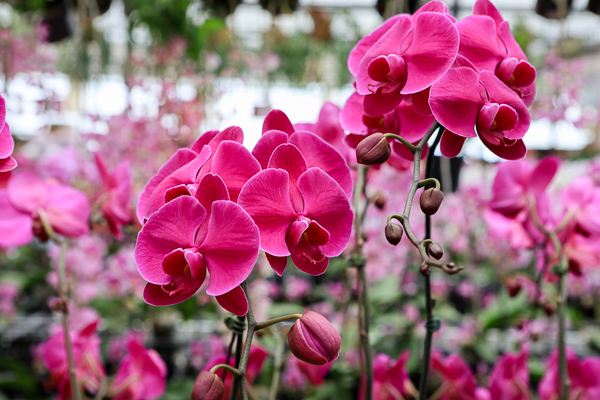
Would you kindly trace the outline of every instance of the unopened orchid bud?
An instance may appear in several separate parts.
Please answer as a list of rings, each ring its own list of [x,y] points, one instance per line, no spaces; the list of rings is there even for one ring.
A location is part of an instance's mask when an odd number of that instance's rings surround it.
[[[505,286],[506,284],[507,291],[510,297],[516,297],[520,292],[522,287],[520,282],[517,278],[510,277],[506,279]]]
[[[431,271],[430,267],[426,263],[422,263],[419,268],[419,271],[422,275],[427,276],[431,275]]]
[[[215,373],[208,371],[203,371],[198,375],[191,393],[191,400],[221,400],[224,392],[224,385],[222,379]]]
[[[319,313],[308,311],[294,323],[288,334],[288,342],[290,350],[295,357],[310,364],[317,365],[323,365],[338,358],[341,345],[341,338],[339,333],[327,319]]]
[[[383,210],[385,207],[386,203],[386,199],[384,195],[380,194],[378,194],[375,199],[374,202],[375,208],[376,206],[379,210]]]
[[[428,247],[428,254],[433,258],[437,260],[439,260],[443,257],[444,253],[443,249],[442,248],[439,244],[435,243],[431,243]]]
[[[403,229],[400,225],[392,223],[386,225],[385,230],[385,236],[388,242],[393,245],[396,246],[401,240],[403,233]]]
[[[434,188],[429,188],[431,189],[424,190],[420,197],[420,206],[423,213],[427,215],[434,215],[438,210],[443,200],[444,196],[442,191],[438,189]]]
[[[381,164],[388,160],[391,154],[391,148],[387,140],[382,133],[376,133],[368,136],[359,143],[356,149],[357,160],[360,164],[369,165],[376,165]]]
[[[554,313],[556,309],[556,306],[552,303],[548,301],[549,302],[545,302],[542,307],[547,317],[551,317]]]

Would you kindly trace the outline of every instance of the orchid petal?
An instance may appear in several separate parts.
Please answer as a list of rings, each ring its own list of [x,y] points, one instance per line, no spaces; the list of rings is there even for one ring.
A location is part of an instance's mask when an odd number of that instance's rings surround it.
[[[223,141],[218,148],[212,162],[211,172],[220,176],[227,187],[231,201],[236,202],[240,191],[245,183],[253,176],[262,170],[259,163],[243,145],[232,141]]]
[[[450,131],[446,129],[443,133],[440,143],[440,150],[443,156],[447,158],[453,158],[459,155],[466,140],[466,138],[462,136],[457,135]]]
[[[280,110],[274,109],[269,112],[265,118],[262,129],[263,136],[267,131],[276,130],[284,132],[288,135],[292,135],[295,131],[294,127],[287,116],[284,112]]]
[[[0,232],[4,232],[0,237],[0,248],[6,248],[15,247],[27,244],[33,239],[33,221],[30,215],[21,212],[12,206],[12,204],[9,200],[7,191],[0,191]]]
[[[306,161],[298,148],[292,144],[282,144],[275,149],[269,162],[268,168],[282,169],[288,172],[289,180],[289,191],[290,201],[294,210],[297,214],[301,214],[304,209],[304,202],[298,190],[297,183],[299,176],[303,174],[307,169]]]
[[[216,296],[217,301],[221,307],[234,314],[239,316],[243,316],[247,314],[248,310],[248,303],[247,298],[243,290],[239,285],[230,291],[222,295]]]
[[[285,269],[286,269],[288,257],[287,256],[281,257],[274,256],[268,253],[265,253],[268,261],[272,269],[275,271],[277,275],[282,276]]]
[[[281,131],[273,130],[262,134],[263,135],[259,140],[252,151],[252,155],[257,159],[263,169],[267,168],[271,156],[274,150],[280,145],[288,142],[289,137],[287,133]]]

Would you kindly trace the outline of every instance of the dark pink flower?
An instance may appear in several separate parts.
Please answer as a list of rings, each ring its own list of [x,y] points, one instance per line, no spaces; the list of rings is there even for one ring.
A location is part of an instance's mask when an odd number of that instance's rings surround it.
[[[215,296],[220,305],[237,315],[245,315],[247,311],[247,302],[244,292],[239,286],[249,275],[258,257],[260,240],[257,226],[242,208],[229,200],[229,194],[224,182],[218,175],[206,174],[200,182],[194,196],[181,196],[163,206],[151,216],[139,234],[136,249],[136,260],[141,276],[149,282],[144,291],[144,300],[153,305],[166,305],[175,304],[188,299],[200,288],[206,277],[208,271],[210,278],[206,293]]]
[[[242,146],[243,138],[243,131],[238,127],[232,126],[220,132],[216,131],[207,132],[201,136],[190,149],[179,149],[150,181],[146,185],[138,203],[137,215],[139,220],[143,223],[165,203],[183,195],[194,196],[200,181],[206,174],[211,173],[219,175],[226,186],[230,200],[236,202],[239,192],[246,181],[260,170],[260,166],[247,149]]]
[[[268,354],[262,347],[253,344],[250,349],[247,368],[246,371],[246,381],[248,385],[251,385],[261,373],[263,366]],[[216,365],[226,363],[227,358],[226,354],[221,354],[216,356],[215,356],[208,361],[203,370],[208,371]],[[225,389],[221,400],[228,400],[232,389],[233,377],[231,373],[228,373],[224,382]],[[235,366],[235,358],[232,356],[228,363],[233,367]],[[219,377],[221,371],[219,369]]]
[[[5,190],[0,192],[0,230],[9,234],[0,235],[0,247],[10,247],[23,245],[29,243],[36,234],[45,239],[46,236],[40,221],[40,211],[45,213],[54,231],[59,234],[69,237],[75,237],[87,234],[89,230],[88,221],[90,213],[90,206],[87,197],[81,192],[71,187],[56,183],[44,181],[34,174],[29,172],[23,172],[11,177]]]
[[[303,131],[296,131],[286,114],[279,110],[272,110],[265,118],[262,130],[262,136],[253,149],[252,153],[263,169],[268,168],[275,149],[282,144],[290,143],[294,145],[301,153],[307,168],[318,167],[335,180],[341,187],[348,198],[352,196],[353,184],[349,168],[345,159],[334,146],[328,143],[323,139],[311,132]]]
[[[503,82],[521,97],[526,106],[530,106],[535,96],[535,84],[536,70],[528,61],[520,46],[511,34],[508,22],[504,20],[494,5],[488,0],[477,0],[473,10],[473,15],[466,17],[455,24],[460,34],[460,41],[459,54],[465,57],[474,64],[477,69],[489,71],[493,73]]]
[[[489,383],[489,387],[492,400],[529,400],[531,396],[529,389],[529,369],[528,364],[529,352],[527,347],[524,347],[519,354],[514,354],[508,353],[498,360],[491,373]]]
[[[431,357],[431,365],[432,369],[441,375],[444,389],[439,399],[442,400],[479,400],[483,393],[482,391],[477,391],[475,378],[473,373],[465,361],[459,355],[453,354],[444,359],[440,353],[434,352]]]
[[[128,353],[122,361],[116,373],[113,383],[113,390],[117,393],[113,398],[116,400],[150,400],[160,398],[164,393],[166,389],[166,383],[167,369],[166,365],[158,353],[154,350],[145,348],[143,342],[139,340],[136,336],[130,336],[127,343]]]
[[[14,142],[8,125],[5,120],[6,114],[6,105],[5,100],[0,94],[0,173],[8,172],[15,168],[17,165],[16,161],[11,156],[14,149]]]
[[[377,29],[359,41],[350,54],[347,67],[356,78],[356,87],[359,94],[365,96],[364,109],[365,114],[376,117],[391,111],[399,105],[405,95],[420,92],[432,85],[450,68],[458,52],[459,36],[452,19],[446,13],[448,8],[441,2],[431,2],[412,16],[404,14],[397,15],[387,20]]]
[[[101,320],[95,319],[94,321],[78,329],[72,325],[70,332],[72,348],[76,374],[79,384],[91,393],[95,393],[99,390],[101,381],[105,375],[100,356],[100,340],[96,335],[96,330]],[[54,385],[58,391],[57,400],[67,400],[72,398],[71,387],[68,370],[69,366],[64,337],[64,332],[61,327],[47,341],[41,344],[38,353],[42,358],[45,366],[50,372],[50,383]]]
[[[311,384],[315,386],[322,386],[325,382],[325,377],[331,369],[335,360],[321,365],[316,365],[308,363],[294,357],[290,357],[291,361],[292,359],[296,360],[298,368],[302,374],[308,381]]]
[[[112,234],[120,241],[123,237],[121,227],[131,221],[130,205],[131,187],[131,173],[128,162],[124,161],[120,162],[111,174],[99,153],[94,153],[95,161],[103,184],[105,200],[102,203],[101,207],[103,215],[109,226]]]
[[[522,140],[530,125],[530,115],[525,105],[517,94],[511,90],[491,72],[487,71],[478,72],[471,68],[465,67],[458,67],[450,70],[432,86],[429,103],[434,116],[446,129],[441,140],[440,147],[442,154],[449,158],[454,157],[459,154],[466,139],[479,136],[484,145],[499,157],[510,160],[522,159],[526,153],[526,148]]]
[[[569,348],[567,348],[567,372],[571,383],[569,397],[573,396],[579,400],[594,400],[600,398],[600,358],[594,357],[588,357],[580,361],[576,354]],[[538,394],[541,400],[554,400],[560,398],[559,392],[558,365],[558,352],[556,349],[552,354],[548,362],[546,372],[539,384],[538,389]]]
[[[339,107],[330,102],[326,102],[322,107],[316,124],[306,123],[294,124],[295,131],[307,131],[315,134],[334,147],[339,152],[349,165],[356,164],[356,159],[353,150],[345,143],[346,135],[340,121],[340,117],[341,111]]]
[[[400,354],[396,360],[392,360],[391,357],[385,354],[379,354],[374,358],[373,363],[374,382],[373,383],[373,398],[380,400],[392,400],[400,398],[409,398],[413,395],[412,388],[412,384],[409,378],[406,366],[410,356],[410,351],[405,351]]]
[[[261,247],[267,254],[267,258],[277,274],[282,275],[287,265],[287,256],[291,256],[293,263],[304,272],[314,275],[325,273],[330,257],[338,256],[345,249],[350,237],[353,214],[344,190],[332,177],[319,168],[307,168],[308,163],[296,146],[292,144],[281,144],[273,152],[267,168],[249,180],[240,192],[239,203],[254,220],[260,231],[261,237]]]

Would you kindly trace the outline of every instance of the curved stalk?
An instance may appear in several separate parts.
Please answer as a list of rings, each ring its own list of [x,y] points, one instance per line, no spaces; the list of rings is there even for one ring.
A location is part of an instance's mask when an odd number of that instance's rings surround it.
[[[248,300],[248,304],[247,323],[247,332],[242,355],[240,364],[238,368],[242,375],[241,382],[241,388],[242,396],[243,400],[248,400],[248,390],[246,382],[246,369],[248,364],[249,354],[253,339],[257,323],[256,322],[250,302],[250,298],[248,292],[247,286],[247,282],[245,280],[241,285],[245,293]]]

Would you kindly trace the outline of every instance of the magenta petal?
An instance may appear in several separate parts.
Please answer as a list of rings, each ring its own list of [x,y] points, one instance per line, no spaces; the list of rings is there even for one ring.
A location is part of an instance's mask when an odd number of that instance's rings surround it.
[[[5,123],[6,111],[6,105],[5,100],[1,95],[0,98],[0,128],[3,128],[6,122]]]
[[[47,186],[48,194],[48,199],[45,207],[44,207],[51,225],[56,232],[62,235],[70,237],[75,237],[87,234],[89,230],[89,225],[88,221],[91,211],[88,198],[80,191],[64,185],[55,184]]]
[[[297,132],[290,137],[290,143],[294,144],[301,152],[305,159],[308,167],[317,167],[321,169],[335,180],[341,187],[348,198],[352,197],[353,187],[353,182],[348,165],[340,153],[332,146],[314,134],[307,132]]]
[[[287,171],[276,169],[268,169],[262,171],[248,181],[241,191],[238,203],[253,219],[260,231],[261,249],[276,256],[286,256],[290,254],[285,240],[286,233],[290,224],[297,218],[289,199],[289,179]]]
[[[499,25],[504,21],[501,15],[495,6],[488,0],[477,0],[474,6],[473,11],[473,15],[486,15],[494,19],[495,23]]]
[[[435,13],[423,13],[416,17],[413,42],[409,49],[402,56],[406,63],[407,73],[406,83],[402,89],[403,94],[415,93],[423,90],[435,83],[452,65],[458,52],[459,40],[458,31],[452,21],[443,14]]]
[[[221,307],[234,314],[240,316],[244,316],[248,311],[248,302],[245,294],[243,290],[239,285],[230,291],[222,295],[216,296],[217,301]]]
[[[243,143],[243,132],[241,128],[237,126],[231,126],[226,128],[222,131],[217,134],[207,143],[211,150],[211,154],[214,155],[220,144],[224,141],[232,141],[241,144]]]
[[[420,115],[429,117],[432,116],[431,109],[429,105],[429,101],[430,87],[419,92],[412,94],[412,105],[417,113],[421,114]]]
[[[311,168],[301,176],[298,182],[298,187],[305,201],[305,216],[315,221],[330,234],[330,239],[328,243],[322,247],[321,251],[325,256],[330,257],[338,256],[344,249],[348,243],[350,237],[353,217],[353,213],[349,203],[343,191],[336,181],[319,168]]]
[[[528,185],[529,191],[535,195],[543,193],[546,189],[556,174],[560,165],[560,158],[553,156],[549,156],[540,161],[530,175]]]
[[[188,185],[184,184],[180,184],[180,185],[175,186],[168,189],[166,191],[164,194],[164,199],[165,203],[167,203],[179,197],[187,195],[191,195],[188,189]]]
[[[456,135],[450,131],[446,129],[443,133],[440,143],[440,150],[443,156],[447,158],[453,158],[457,156],[461,151],[463,146],[466,139],[465,137]]]
[[[94,153],[94,158],[101,180],[106,190],[109,190],[114,184],[110,173],[106,164],[104,160],[99,153]]]
[[[287,238],[291,243],[293,245],[298,245],[303,233],[308,229],[309,225],[309,221],[303,220],[299,221],[294,221],[290,226],[287,233]]]
[[[459,54],[467,58],[474,66],[480,70],[495,71],[497,66],[504,58],[506,54],[498,47],[497,32],[496,24],[493,19],[487,16],[479,15],[473,15],[465,18],[456,23],[457,28],[460,33],[460,41]]]
[[[274,150],[280,145],[288,142],[289,137],[287,133],[281,131],[273,130],[262,134],[263,135],[259,140],[252,151],[252,155],[257,159],[263,169],[267,168],[271,156]]]
[[[514,57],[520,60],[528,60],[525,54],[516,40],[510,31],[509,23],[507,21],[503,21],[498,27],[498,35],[501,39],[506,48],[507,52],[507,57]]]
[[[215,201],[222,200],[230,200],[227,188],[220,176],[210,173],[204,176],[201,181],[196,192],[195,196],[205,209],[207,213],[206,220],[209,220],[212,209],[212,205]],[[205,223],[201,225],[196,237],[195,243],[200,246],[205,239],[208,232],[208,228],[209,224]]]
[[[269,162],[268,168],[282,169],[288,172],[289,179],[290,183],[289,188],[290,201],[294,210],[297,214],[301,214],[304,210],[304,203],[297,186],[297,181],[300,175],[307,170],[307,165],[305,160],[299,149],[292,144],[282,144],[276,148]]]
[[[9,200],[7,191],[0,191],[0,232],[4,232],[0,236],[0,248],[9,248],[24,245],[30,242],[33,238],[33,221],[30,215],[21,212],[14,208]]]
[[[329,258],[327,257],[315,263],[307,261],[304,257],[300,257],[292,251],[291,257],[292,261],[296,267],[302,271],[311,275],[316,276],[323,274],[327,269],[329,261]]]
[[[242,283],[250,274],[256,262],[260,248],[260,238],[258,228],[247,212],[235,203],[228,201],[217,201],[213,203],[207,236],[198,251],[204,256],[210,276],[210,281],[205,293],[212,295],[221,295],[231,290]]]
[[[477,73],[471,69],[462,67],[450,70],[437,82],[432,86],[430,96],[430,104],[433,114],[436,118],[444,127],[458,135],[465,137],[476,137],[475,126],[480,108],[484,105],[479,94],[479,78]]]
[[[178,276],[173,278],[180,290],[176,290],[170,293],[163,288],[163,286],[151,283],[147,283],[144,289],[143,298],[146,303],[156,306],[163,306],[177,304],[182,302],[188,299],[194,295],[203,283],[203,280],[196,280],[189,278],[186,276]]]
[[[8,124],[5,124],[0,132],[0,159],[4,159],[9,157],[12,153],[14,149],[14,141],[11,134]]]
[[[357,75],[360,63],[370,48],[392,27],[401,16],[402,15],[397,15],[388,19],[380,26],[371,33],[360,40],[352,50],[349,55],[348,64],[349,71],[355,76]]]
[[[401,93],[400,87],[399,87],[387,93],[383,93],[380,88],[376,93],[364,95],[363,111],[367,116],[376,117],[383,115],[394,110],[400,103],[404,97]]]
[[[4,159],[0,159],[0,173],[3,173],[11,171],[16,168],[18,164],[17,163],[15,159],[11,157],[9,157]]]
[[[504,159],[513,161],[515,160],[519,160],[525,157],[527,150],[525,145],[522,139],[518,139],[515,143],[510,146],[501,145],[495,145],[491,143],[486,139],[484,134],[480,134],[480,138],[483,144],[491,151],[498,156]]]
[[[269,112],[265,118],[263,124],[262,131],[263,135],[267,132],[272,130],[276,130],[281,131],[289,135],[294,134],[295,130],[292,124],[287,116],[284,112],[280,110],[274,109]]]
[[[185,268],[188,264],[186,260],[185,253],[181,248],[178,248],[165,255],[162,260],[162,267],[164,272],[169,275],[174,275],[176,276],[183,275]]]
[[[206,266],[206,262],[201,254],[190,251],[186,251],[185,254],[185,259],[190,268],[190,272],[192,279],[199,280],[203,282],[206,277],[207,270]]]
[[[170,189],[177,186],[191,184],[196,182],[196,178],[199,171],[207,162],[211,156],[211,150],[209,146],[204,146],[200,154],[199,154],[191,161],[168,176],[161,182],[157,186],[148,199],[145,212],[144,217],[148,218],[162,206],[165,204],[165,193]]]
[[[227,187],[231,201],[237,202],[240,190],[249,179],[261,171],[261,167],[259,163],[243,145],[232,141],[225,141],[220,144],[212,161],[211,172],[220,176]]]
[[[180,248],[184,249],[193,247],[195,236],[199,226],[204,222],[206,214],[204,207],[194,198],[190,196],[182,196],[166,204],[150,217],[138,236],[135,252],[135,257],[139,272],[145,280],[157,284],[167,284],[171,282],[171,276],[164,273],[162,265],[163,257],[174,250]]]
[[[208,144],[210,141],[214,139],[216,135],[220,133],[218,130],[211,130],[213,131],[209,131],[202,134],[191,147],[191,150],[197,152],[195,153],[200,153],[200,150],[201,152],[203,146]]]
[[[481,71],[479,78],[483,86],[484,86],[490,97],[489,101],[494,103],[503,104],[509,106],[516,111],[518,117],[518,121],[513,129],[509,131],[504,131],[504,136],[508,139],[519,139],[523,137],[530,127],[531,119],[529,112],[520,97],[491,72],[487,71]],[[441,121],[439,122],[449,129],[452,129]]]
[[[422,139],[435,121],[434,116],[424,116],[416,111],[414,107],[403,102],[395,110],[397,116],[400,123],[400,130],[399,135],[412,143],[417,142]]]
[[[268,261],[271,267],[277,274],[277,275],[282,276],[284,271],[285,271],[287,264],[288,257],[287,256],[281,257],[274,256],[268,253],[265,253]]]
[[[48,199],[48,192],[47,185],[36,175],[30,172],[23,172],[11,177],[8,183],[7,188],[8,197],[10,201],[17,210],[27,213],[34,213],[39,207],[44,208]]]
[[[188,163],[197,157],[197,153],[188,149],[179,149],[167,162],[151,180],[146,184],[138,202],[138,205],[136,213],[139,221],[143,224],[144,222],[144,217],[147,203],[151,195],[159,184],[166,178],[174,172]]]
[[[363,101],[364,97],[356,92],[354,92],[347,100],[341,112],[340,118],[343,128],[352,133],[358,134],[359,133],[367,133],[368,129],[363,120]]]

